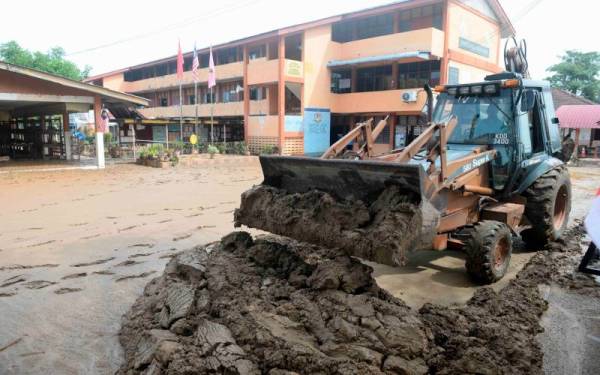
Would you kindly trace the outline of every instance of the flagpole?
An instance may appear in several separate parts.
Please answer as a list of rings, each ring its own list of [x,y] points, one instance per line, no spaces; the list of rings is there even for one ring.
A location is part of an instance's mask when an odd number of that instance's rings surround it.
[[[195,116],[195,123],[194,132],[197,136],[198,134],[198,89],[197,80],[195,80],[194,85],[194,92]]]
[[[180,141],[183,141],[183,127],[182,108],[183,103],[182,98],[182,84],[180,79],[179,86],[179,97],[180,117]]]
[[[214,105],[215,99],[213,95],[213,88],[211,85],[210,89],[211,107],[211,145],[214,141],[214,134],[213,123]]]

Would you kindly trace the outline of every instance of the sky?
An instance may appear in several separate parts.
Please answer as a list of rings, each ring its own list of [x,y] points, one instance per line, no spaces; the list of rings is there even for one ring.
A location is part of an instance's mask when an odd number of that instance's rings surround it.
[[[308,0],[298,1],[282,0],[160,1],[153,0],[137,1],[112,0],[75,2],[64,0],[43,1],[35,0],[9,1],[2,5],[4,17],[0,23],[0,43],[12,40],[31,50],[45,51],[54,46],[62,46],[67,52],[67,57],[82,67],[86,64],[92,65],[92,75],[175,55],[177,51],[177,42],[180,38],[184,52],[192,50],[195,42],[201,48],[316,19],[393,2],[389,0]],[[527,39],[530,70],[533,78],[541,79],[548,76],[545,68],[559,61],[557,57],[569,49],[584,51],[600,51],[600,39],[598,35],[598,16],[600,12],[600,2],[581,0],[500,0],[517,32],[517,37]]]

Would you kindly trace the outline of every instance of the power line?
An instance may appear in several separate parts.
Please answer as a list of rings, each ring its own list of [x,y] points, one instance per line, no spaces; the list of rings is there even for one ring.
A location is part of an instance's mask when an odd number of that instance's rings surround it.
[[[226,6],[212,11],[213,12],[206,13],[199,17],[191,17],[179,22],[170,24],[164,27],[145,33],[138,34],[112,42],[81,50],[66,54],[67,57],[81,54],[107,48],[117,45],[145,38],[167,31],[175,30],[215,16],[225,14],[231,11],[247,7],[263,0],[248,0],[241,4],[237,3],[230,3]]]

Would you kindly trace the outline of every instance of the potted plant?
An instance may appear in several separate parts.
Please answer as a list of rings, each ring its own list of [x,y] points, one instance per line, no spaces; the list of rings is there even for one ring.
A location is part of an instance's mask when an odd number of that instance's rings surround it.
[[[210,155],[210,159],[213,159],[215,154],[219,154],[220,152],[219,148],[213,145],[209,145],[207,149],[207,151],[209,154]]]

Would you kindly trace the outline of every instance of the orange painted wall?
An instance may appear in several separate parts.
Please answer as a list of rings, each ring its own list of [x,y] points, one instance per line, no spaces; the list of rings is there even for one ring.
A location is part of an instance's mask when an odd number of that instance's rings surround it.
[[[331,41],[331,25],[326,25],[315,28],[306,30],[304,40],[305,44],[304,55],[304,101],[303,106],[306,108],[330,108],[333,94],[330,93],[330,72],[327,66],[328,61],[339,58],[341,51],[341,44]]]
[[[402,93],[410,91],[418,91],[418,89],[411,89],[407,90],[393,90],[373,92],[352,93],[346,94],[332,94],[333,100],[331,108],[332,112],[339,113],[373,113],[410,112],[415,113],[420,112],[426,101],[426,95],[422,90],[418,95],[418,99],[416,102],[406,103],[402,101]]]
[[[426,28],[402,33],[398,33],[344,43],[339,44],[340,48],[340,54],[336,57],[342,60],[353,59],[368,56],[375,56],[402,52],[425,51],[429,51],[434,55],[439,57],[442,56],[443,50],[444,32],[434,28]]]
[[[117,74],[109,76],[103,78],[103,86],[110,89],[125,92],[130,92],[130,88],[129,86],[130,82],[124,82],[124,73],[117,73]]]
[[[249,61],[248,66],[248,85],[253,85],[269,83],[276,82],[278,81],[278,60],[268,60],[265,58],[258,59]]]
[[[457,50],[474,57],[496,64],[499,62],[498,49],[498,44],[500,37],[499,25],[493,22],[489,19],[485,18],[462,6],[452,1],[448,1],[449,23],[448,48]],[[463,37],[473,42],[475,42],[489,48],[490,54],[488,58],[459,48],[459,37]]]
[[[258,137],[279,137],[279,120],[277,115],[272,115],[270,116],[249,116],[249,123],[248,132],[249,136]]]
[[[67,87],[51,82],[41,80],[16,73],[5,71],[0,71],[0,92],[7,93],[32,94],[69,96],[86,96],[90,97],[94,95],[86,91],[80,90],[73,88]]]

